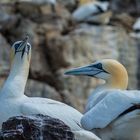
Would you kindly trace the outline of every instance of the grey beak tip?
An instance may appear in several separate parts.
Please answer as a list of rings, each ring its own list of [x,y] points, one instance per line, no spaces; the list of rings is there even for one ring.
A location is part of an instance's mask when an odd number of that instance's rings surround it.
[[[25,38],[27,41],[29,38],[29,36],[27,34]]]
[[[29,36],[27,34],[23,40],[23,42],[28,42],[29,38]]]
[[[74,75],[74,72],[71,70],[69,70],[63,73],[66,75]]]
[[[66,75],[69,75],[69,72],[67,71],[63,73]]]

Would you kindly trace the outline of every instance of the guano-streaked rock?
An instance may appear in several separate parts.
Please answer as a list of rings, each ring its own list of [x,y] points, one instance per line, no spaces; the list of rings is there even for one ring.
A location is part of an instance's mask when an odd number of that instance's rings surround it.
[[[74,140],[74,136],[69,127],[63,123],[63,122],[58,119],[53,118],[51,117],[38,114],[37,115],[25,116],[18,116],[10,118],[5,122],[3,123],[2,128],[1,134],[0,136],[0,140]]]

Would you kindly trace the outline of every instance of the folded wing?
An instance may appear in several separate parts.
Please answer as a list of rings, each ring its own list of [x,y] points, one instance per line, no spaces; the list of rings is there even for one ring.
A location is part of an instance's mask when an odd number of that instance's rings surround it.
[[[91,109],[85,113],[81,120],[81,123],[84,129],[85,128],[87,130],[91,130],[95,128],[103,128],[105,127],[114,120],[122,113],[126,110],[133,106],[135,104],[139,104],[140,102],[140,92],[136,91],[129,91],[116,90],[112,91],[109,91],[107,96],[106,96],[100,101]]]

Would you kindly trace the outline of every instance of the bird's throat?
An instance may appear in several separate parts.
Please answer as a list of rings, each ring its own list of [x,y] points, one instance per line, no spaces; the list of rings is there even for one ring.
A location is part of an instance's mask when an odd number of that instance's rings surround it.
[[[105,86],[111,89],[117,89],[126,90],[128,85],[128,77],[123,75],[124,76],[121,75],[122,76],[117,75],[119,76],[110,77],[112,78],[108,79],[108,81],[106,81]]]

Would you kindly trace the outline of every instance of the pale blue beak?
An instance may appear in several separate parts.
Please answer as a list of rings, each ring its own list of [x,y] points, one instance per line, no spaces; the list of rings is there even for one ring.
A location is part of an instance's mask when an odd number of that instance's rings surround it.
[[[86,66],[81,67],[72,69],[65,72],[64,74],[69,75],[84,75],[96,77],[96,75],[97,75],[103,72],[107,73],[109,73],[105,71],[102,67],[101,63],[96,64],[95,62],[95,64],[91,64]]]

